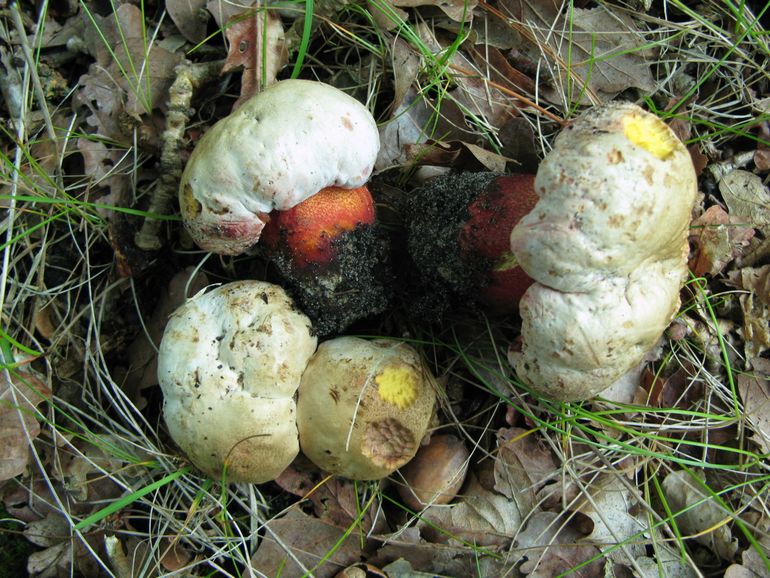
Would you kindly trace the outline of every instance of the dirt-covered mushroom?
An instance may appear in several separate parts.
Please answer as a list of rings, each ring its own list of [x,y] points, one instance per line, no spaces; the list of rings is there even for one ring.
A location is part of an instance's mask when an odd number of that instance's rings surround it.
[[[510,234],[515,224],[534,207],[537,200],[533,187],[534,175],[526,174],[502,175],[490,172],[448,173],[431,180],[413,192],[407,203],[408,250],[417,268],[416,286],[410,299],[414,313],[427,318],[438,317],[454,304],[479,303],[492,313],[510,313],[517,310],[519,300],[532,281],[517,264],[510,250]]]
[[[171,437],[197,467],[210,476],[221,479],[226,465],[226,480],[259,483],[271,480],[280,474],[298,454],[295,395],[303,371],[316,346],[309,319],[294,307],[293,302],[279,286],[259,281],[238,281],[193,297],[175,312],[168,323],[160,346],[158,375],[164,398],[163,414]]]
[[[319,335],[338,333],[354,321],[384,311],[389,301],[391,285],[386,243],[377,226],[374,201],[369,189],[365,186],[353,189],[327,187],[294,207],[285,211],[274,211],[264,229],[260,243],[264,246],[267,257],[275,264],[281,274],[283,281],[297,297]]]
[[[383,478],[405,464],[415,455],[432,417],[435,398],[433,379],[414,349],[403,343],[385,340],[366,340],[354,337],[340,337],[322,343],[311,359],[302,377],[297,404],[297,419],[301,448],[304,454],[320,468],[331,473],[353,479],[370,480]]]
[[[687,234],[697,190],[696,176],[688,150],[663,121],[633,104],[615,103],[591,110],[566,127],[539,168],[534,187],[540,199],[534,209],[513,229],[510,246],[520,265],[536,282],[520,301],[522,348],[511,355],[519,377],[541,393],[559,400],[589,399],[636,365],[652,349],[679,308],[679,291],[686,276]]]
[[[356,188],[364,185],[371,174],[379,148],[379,134],[373,117],[359,101],[334,87],[318,82],[303,80],[284,80],[271,86],[247,101],[229,116],[221,120],[205,133],[195,148],[185,168],[180,185],[180,206],[186,227],[197,244],[207,250],[222,254],[240,254],[257,243],[269,213],[274,210],[288,210],[326,187]]]

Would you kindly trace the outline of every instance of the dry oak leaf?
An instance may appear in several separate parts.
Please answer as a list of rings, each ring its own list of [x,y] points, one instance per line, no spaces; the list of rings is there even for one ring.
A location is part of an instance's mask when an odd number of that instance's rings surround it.
[[[631,87],[639,88],[646,93],[654,93],[656,86],[649,63],[641,52],[646,42],[629,16],[603,7],[585,9],[561,10],[562,2],[558,0],[501,0],[501,6],[505,13],[512,15],[529,32],[522,36],[521,52],[529,54],[535,63],[545,55],[551,55],[549,70],[556,71],[551,81],[553,88],[540,90],[550,101],[561,103],[564,86],[575,86],[573,98],[581,96],[580,92],[585,85],[598,97],[599,101],[604,101]]]
[[[5,372],[0,377],[0,481],[8,480],[22,474],[26,471],[29,462],[30,444],[41,433],[38,418],[42,417],[37,408],[40,403],[51,399],[52,393],[49,387],[29,368],[22,366]]]
[[[279,575],[283,578],[297,578],[309,575],[319,578],[331,578],[338,572],[349,565],[359,561],[362,553],[361,546],[365,540],[364,536],[355,531],[343,538],[346,531],[324,522],[292,508],[286,516],[269,521],[266,525],[265,535],[251,560],[252,568],[270,577]]]
[[[422,534],[432,541],[445,541],[447,535],[482,546],[506,545],[520,529],[523,516],[516,502],[500,494],[485,489],[479,482],[473,473],[469,473],[464,489],[457,502],[450,505],[433,505],[424,510],[419,524]],[[441,533],[434,532],[435,528],[441,528]],[[455,543],[453,538],[449,543]]]
[[[433,6],[437,7],[451,19],[457,22],[470,21],[473,16],[473,11],[477,5],[477,0],[390,0],[389,4],[396,7],[403,8],[410,8],[422,6]]]
[[[756,358],[751,361],[754,371],[753,375],[742,373],[737,375],[737,386],[743,402],[744,414],[754,430],[755,434],[752,439],[756,442],[763,453],[770,454],[770,361],[763,358]]]
[[[755,359],[770,348],[770,264],[759,268],[746,267],[738,271],[731,272],[728,283],[747,292],[740,295],[739,300],[743,313],[743,333],[745,354],[747,359]]]
[[[518,568],[519,572],[531,578],[551,578],[555,576],[564,575],[580,578],[604,578],[603,561],[599,559],[589,563],[577,570],[572,570],[577,566],[598,555],[600,551],[595,546],[579,544],[578,540],[583,536],[573,525],[566,523],[556,512],[537,512],[528,521],[525,528],[516,538],[511,552],[513,559],[520,562]]]
[[[502,428],[497,432],[498,444],[498,453],[494,465],[494,489],[517,503],[520,511],[525,515],[534,509],[537,502],[537,493],[542,486],[558,469],[554,456],[546,446],[540,443],[536,434],[522,428]]]
[[[767,233],[770,225],[770,193],[760,177],[751,172],[739,169],[735,169],[727,174],[719,180],[719,189],[732,216],[742,218],[746,225],[760,229]]]
[[[691,474],[685,471],[676,471],[667,475],[662,484],[664,495],[670,509],[676,516],[676,523],[684,536],[694,536],[697,541],[722,558],[728,560],[732,559],[738,548],[738,540],[734,539],[729,524],[729,516],[692,476],[697,475],[702,482],[702,474],[697,472]]]
[[[741,255],[755,234],[754,228],[743,225],[746,219],[728,214],[721,206],[715,205],[710,207],[692,223],[691,228],[690,241],[693,251],[689,261],[689,266],[694,275],[699,276],[707,275],[714,276],[722,272],[729,263]]]

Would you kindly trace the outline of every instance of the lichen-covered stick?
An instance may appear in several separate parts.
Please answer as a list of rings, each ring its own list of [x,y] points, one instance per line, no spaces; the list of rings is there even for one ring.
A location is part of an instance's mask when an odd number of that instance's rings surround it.
[[[540,199],[534,209],[518,223],[511,234],[511,248],[521,267],[536,281],[520,301],[522,350],[510,353],[520,379],[550,398],[566,401],[590,399],[636,365],[654,347],[680,306],[679,292],[687,274],[688,230],[697,191],[696,175],[688,151],[664,122],[637,106],[626,103],[613,103],[591,110],[565,128],[538,169],[535,187]]]

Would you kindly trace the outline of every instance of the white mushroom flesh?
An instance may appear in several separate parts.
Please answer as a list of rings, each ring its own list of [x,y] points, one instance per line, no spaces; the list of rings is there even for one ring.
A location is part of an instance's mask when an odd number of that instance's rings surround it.
[[[298,454],[295,395],[303,371],[316,346],[309,319],[294,307],[293,302],[280,287],[260,281],[240,281],[225,285],[191,299],[174,313],[167,326],[160,346],[158,375],[164,398],[163,413],[170,435],[194,464],[209,476],[220,479],[226,466],[226,480],[259,483],[275,479]]]

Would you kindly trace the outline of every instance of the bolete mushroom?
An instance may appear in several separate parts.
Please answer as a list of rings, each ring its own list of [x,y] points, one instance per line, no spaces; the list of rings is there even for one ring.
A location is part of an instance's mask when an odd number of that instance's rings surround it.
[[[319,335],[337,334],[354,321],[384,311],[389,301],[391,283],[387,255],[387,246],[377,227],[374,201],[369,189],[365,186],[353,189],[327,187],[294,207],[285,211],[274,211],[262,234],[261,244],[265,247],[268,258],[276,265],[284,281],[297,296]]]
[[[663,121],[633,104],[615,103],[590,110],[565,128],[539,167],[534,187],[540,199],[532,211],[520,221],[511,234],[511,249],[523,269],[537,282],[529,288],[520,302],[522,349],[511,354],[518,376],[536,390],[556,400],[586,400],[603,390],[635,366],[652,349],[680,307],[679,291],[687,275],[688,229],[697,191],[696,175],[687,149]]]
[[[346,189],[364,186],[371,174],[379,148],[379,132],[369,110],[354,98],[327,84],[304,80],[285,80],[272,85],[245,102],[234,112],[214,125],[199,141],[186,165],[180,184],[180,206],[185,225],[196,243],[206,250],[229,255],[242,253],[257,243],[270,211],[290,209],[325,188],[333,186]]]
[[[331,473],[353,479],[366,480],[382,479],[405,464],[415,455],[432,417],[435,398],[433,380],[416,351],[405,343],[385,340],[369,340],[346,336],[323,342],[310,360],[301,380],[297,405],[297,421],[302,452],[318,467]]]
[[[519,299],[533,281],[518,265],[510,250],[510,234],[515,224],[532,209],[537,201],[533,186],[535,175],[525,174],[502,175],[490,172],[450,174],[438,176],[416,190],[407,202],[408,247],[421,279],[415,300],[417,313],[429,317],[438,315],[454,301],[463,304],[477,302],[493,313],[504,314],[516,311]]]
[[[279,286],[260,281],[239,281],[224,285],[189,300],[173,314],[168,323],[160,347],[158,362],[158,378],[164,397],[163,414],[171,437],[197,467],[211,477],[221,478],[224,472],[228,481],[262,483],[276,478],[299,453],[295,397],[303,370],[317,346],[309,319],[294,307],[294,303]]]

